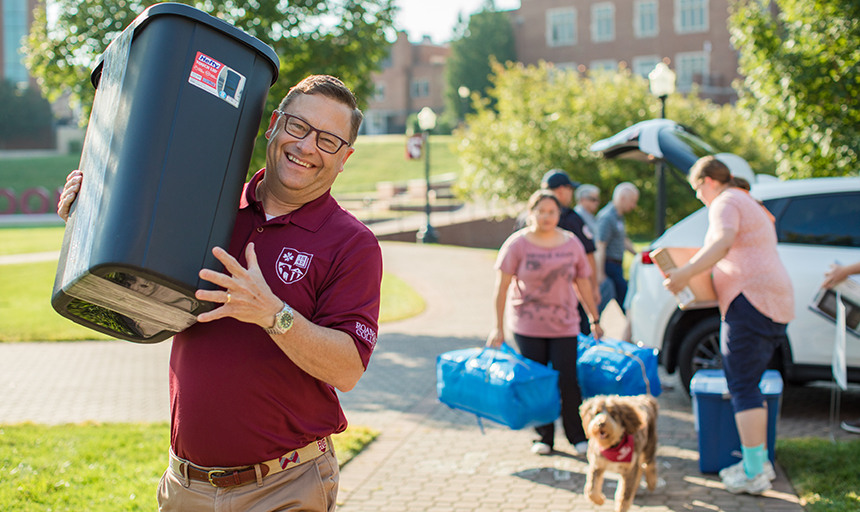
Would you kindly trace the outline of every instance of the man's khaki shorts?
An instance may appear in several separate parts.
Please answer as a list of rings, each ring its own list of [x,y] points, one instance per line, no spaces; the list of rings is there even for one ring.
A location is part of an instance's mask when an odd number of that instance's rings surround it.
[[[195,480],[185,481],[181,474],[168,468],[162,476],[157,493],[159,512],[183,512],[197,510],[217,510],[227,512],[259,512],[301,510],[325,512],[333,512],[335,508],[339,479],[338,463],[334,451],[330,450],[313,460],[264,478],[262,487],[254,481],[238,486],[226,488],[217,488],[206,482]]]

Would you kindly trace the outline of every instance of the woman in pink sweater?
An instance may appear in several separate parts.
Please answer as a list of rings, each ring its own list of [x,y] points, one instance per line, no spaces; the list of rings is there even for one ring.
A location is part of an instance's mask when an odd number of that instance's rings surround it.
[[[777,346],[785,340],[786,324],[794,318],[793,289],[787,272],[776,251],[777,239],[772,217],[766,209],[748,194],[749,185],[746,181],[732,176],[724,164],[710,155],[697,161],[690,171],[689,181],[699,199],[708,207],[709,225],[703,248],[684,266],[668,272],[663,285],[674,294],[685,287],[692,276],[711,270],[722,318],[721,341],[723,365],[742,446],[743,461],[720,471],[720,475],[727,490],[734,493],[760,494],[769,489],[775,474],[767,452],[767,415],[766,402],[759,388],[759,382]]]
[[[528,203],[528,226],[510,235],[501,248],[496,261],[497,277],[494,298],[496,325],[488,337],[487,346],[498,348],[504,340],[504,332],[506,325],[512,332],[522,356],[545,365],[551,363],[559,373],[562,424],[569,442],[580,455],[586,453],[587,443],[578,410],[582,401],[576,373],[577,337],[581,329],[577,303],[581,301],[588,315],[593,335],[598,338],[602,335],[596,304],[592,292],[590,277],[592,272],[582,243],[570,232],[557,227],[562,205],[551,191],[541,190],[532,195]],[[554,423],[535,428],[540,438],[532,444],[532,452],[543,455],[552,453],[554,438]]]

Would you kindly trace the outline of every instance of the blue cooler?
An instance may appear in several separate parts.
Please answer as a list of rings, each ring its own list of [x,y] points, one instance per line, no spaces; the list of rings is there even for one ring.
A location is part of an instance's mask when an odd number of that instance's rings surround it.
[[[724,372],[720,370],[698,370],[692,378],[690,387],[696,431],[698,435],[699,457],[699,464],[701,473],[714,473],[741,460],[741,446]],[[768,411],[768,421],[767,446],[769,458],[773,463],[775,450],[776,429],[783,387],[783,381],[778,370],[765,370],[760,383],[760,388],[766,400]]]

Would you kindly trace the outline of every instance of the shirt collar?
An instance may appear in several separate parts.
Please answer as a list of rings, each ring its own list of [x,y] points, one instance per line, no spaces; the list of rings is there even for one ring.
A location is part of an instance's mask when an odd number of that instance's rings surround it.
[[[294,211],[267,221],[268,223],[283,224],[293,224],[311,232],[317,232],[338,206],[329,189],[325,193]],[[256,189],[265,172],[265,167],[255,174],[245,186],[240,202],[240,209],[251,207],[262,217],[266,217],[261,203],[256,196]]]

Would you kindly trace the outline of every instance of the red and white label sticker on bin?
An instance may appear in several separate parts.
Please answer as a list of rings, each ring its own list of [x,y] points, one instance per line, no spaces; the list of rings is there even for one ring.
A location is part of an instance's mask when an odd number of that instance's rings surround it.
[[[246,80],[244,76],[220,62],[198,51],[189,77],[189,83],[221,99],[238,108]]]

